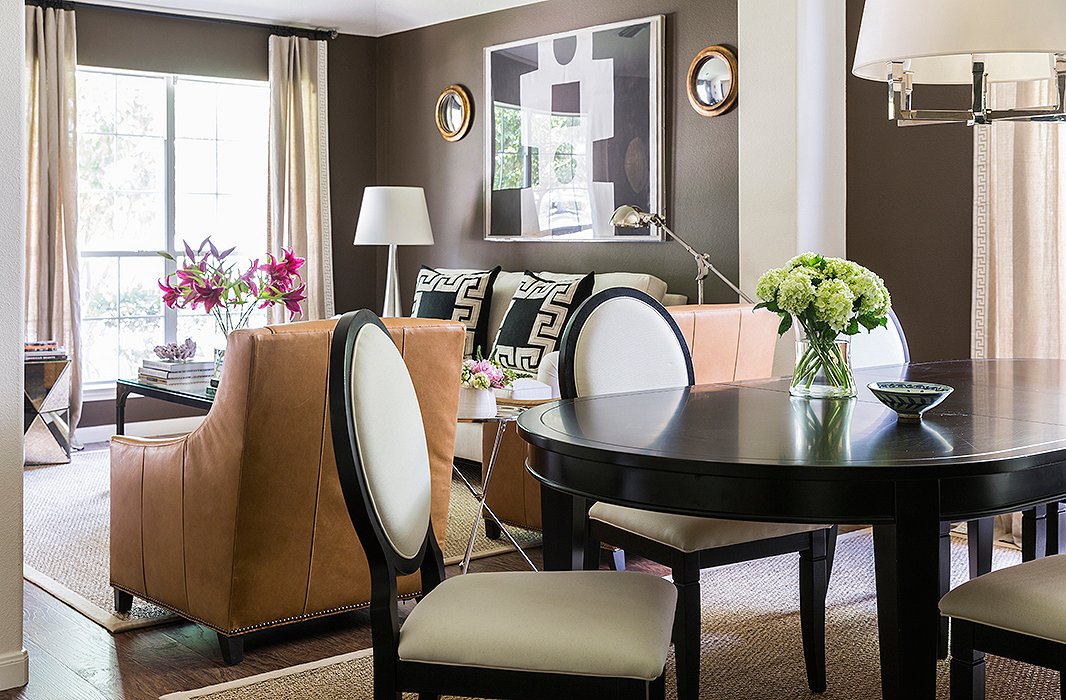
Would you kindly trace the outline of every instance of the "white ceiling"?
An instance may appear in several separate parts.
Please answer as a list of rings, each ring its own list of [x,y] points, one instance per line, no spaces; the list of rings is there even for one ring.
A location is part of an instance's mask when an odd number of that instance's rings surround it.
[[[89,0],[91,4],[191,15],[216,17],[272,24],[335,29],[342,33],[359,35],[380,36],[466,17],[543,1],[539,0],[221,0],[143,0],[136,2],[121,0]]]

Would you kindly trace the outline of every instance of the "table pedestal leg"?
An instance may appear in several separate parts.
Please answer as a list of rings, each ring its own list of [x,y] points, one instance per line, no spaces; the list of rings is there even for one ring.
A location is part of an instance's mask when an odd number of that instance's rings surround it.
[[[542,483],[541,491],[543,546],[543,570],[584,570],[585,542],[588,536],[588,511],[589,505],[586,499],[572,496]]]
[[[894,525],[876,525],[874,531],[882,694],[884,700],[932,700],[936,694],[936,664],[938,647],[939,553],[940,530],[938,490],[935,484],[897,484],[896,502],[900,505]]]

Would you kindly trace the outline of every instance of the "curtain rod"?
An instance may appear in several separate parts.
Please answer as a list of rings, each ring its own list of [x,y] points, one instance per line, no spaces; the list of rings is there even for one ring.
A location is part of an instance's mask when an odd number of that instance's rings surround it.
[[[159,18],[191,20],[217,24],[225,24],[266,30],[271,34],[282,36],[291,36],[321,41],[337,38],[338,32],[334,29],[317,29],[280,25],[274,25],[226,18],[190,15],[135,8],[118,7],[68,0],[25,0],[26,5],[65,10],[75,10],[79,8],[88,8],[121,12]]]

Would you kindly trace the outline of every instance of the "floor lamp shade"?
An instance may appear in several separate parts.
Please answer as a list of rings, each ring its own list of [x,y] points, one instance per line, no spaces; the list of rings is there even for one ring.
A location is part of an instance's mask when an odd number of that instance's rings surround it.
[[[1066,52],[1066,3],[1061,0],[1027,0],[1021,3],[1002,0],[866,0],[853,69],[855,76],[878,81],[889,79],[894,63],[903,63],[904,70],[913,73],[913,84],[970,85],[973,80],[973,62],[983,61],[989,82],[1013,82],[1054,78],[1056,72],[1055,53]]]
[[[354,243],[356,245],[389,245],[389,256],[383,317],[396,317],[402,315],[400,304],[396,253],[398,245],[432,245],[434,241],[423,188],[413,187],[367,187],[364,192]]]

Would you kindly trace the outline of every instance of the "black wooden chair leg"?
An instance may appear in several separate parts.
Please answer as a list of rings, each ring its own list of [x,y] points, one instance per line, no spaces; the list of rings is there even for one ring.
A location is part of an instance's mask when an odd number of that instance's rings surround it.
[[[950,560],[951,548],[950,535],[951,523],[941,523],[940,529],[938,574],[939,594],[941,598],[950,591],[950,570],[951,564]],[[937,658],[942,660],[948,658],[949,629],[949,619],[942,615],[938,615],[938,635]]]
[[[1046,504],[1027,509],[1022,514],[1022,561],[1031,561],[1043,557],[1047,548],[1047,517],[1049,508]]]
[[[502,531],[493,519],[485,519],[484,524],[486,537],[491,540],[499,540],[502,536]]]
[[[123,613],[127,613],[131,611],[133,603],[133,595],[118,589],[114,589],[114,608],[116,612]]]
[[[220,649],[223,659],[227,665],[234,665],[243,661],[244,655],[244,638],[242,635],[234,636],[228,636],[218,633],[218,640]]]
[[[952,623],[952,632],[950,674],[950,700],[985,700],[985,654],[974,649],[974,624],[963,620],[955,619]]]
[[[698,700],[699,693],[701,630],[700,570],[698,553],[685,555],[682,564],[671,569],[678,595],[674,626],[674,638],[677,690],[677,700]]]
[[[1066,510],[1063,503],[1057,502],[1049,505],[1046,520],[1046,555],[1051,556],[1066,553],[1066,542],[1063,537],[1066,533]]]
[[[825,530],[811,532],[811,546],[800,553],[800,581],[801,625],[806,672],[809,689],[816,694],[826,690],[825,645],[825,605],[828,581],[828,565],[827,552],[828,538]]]

